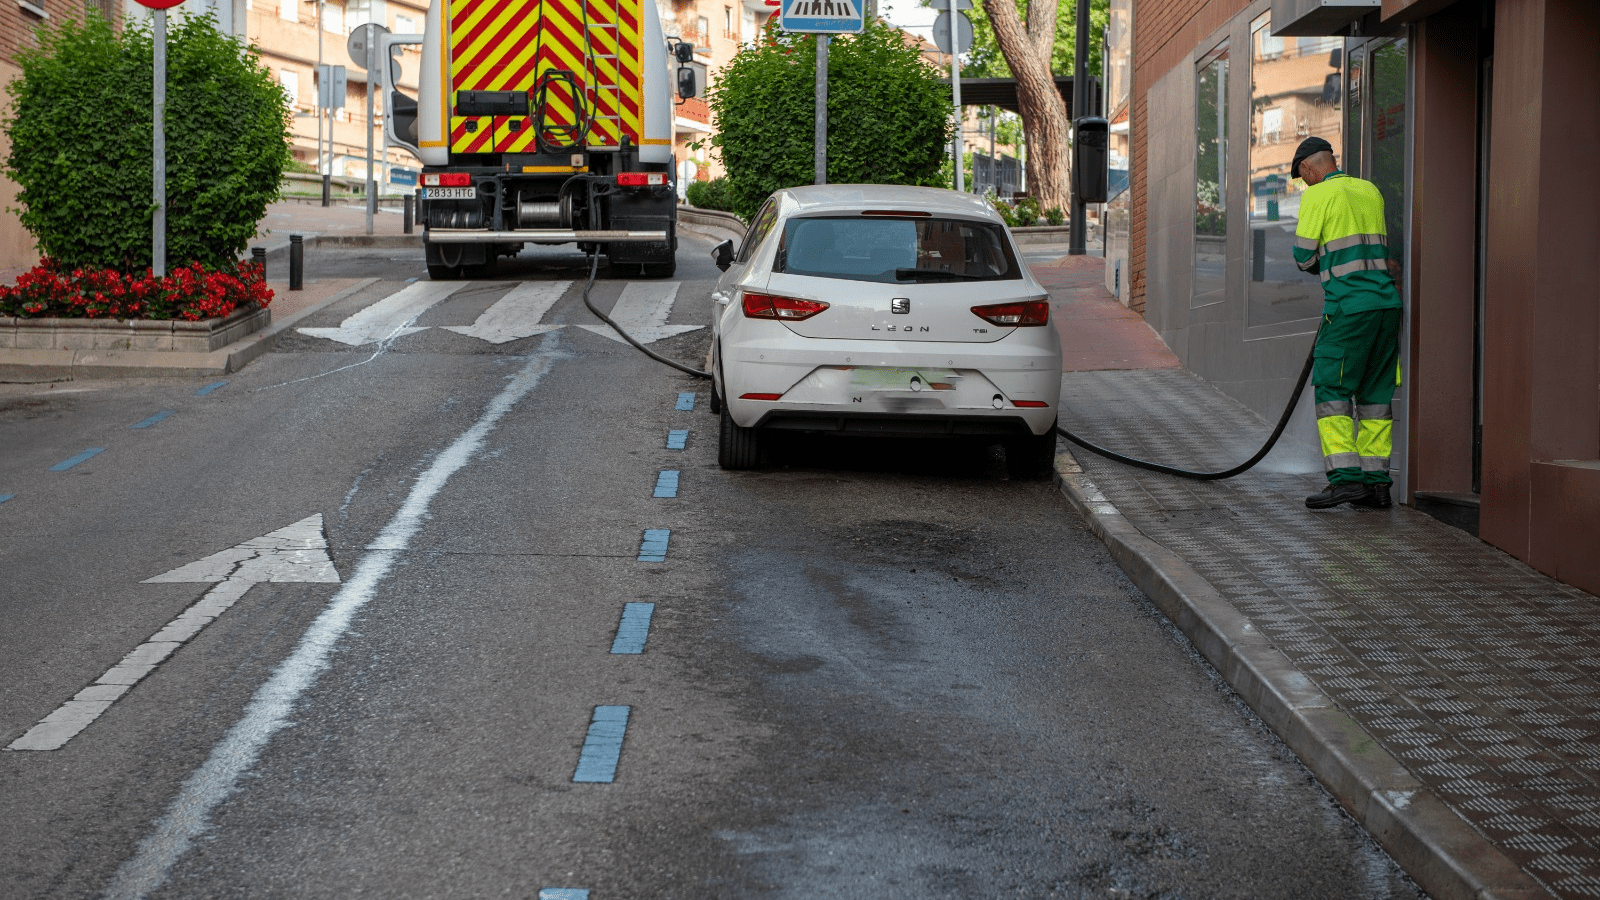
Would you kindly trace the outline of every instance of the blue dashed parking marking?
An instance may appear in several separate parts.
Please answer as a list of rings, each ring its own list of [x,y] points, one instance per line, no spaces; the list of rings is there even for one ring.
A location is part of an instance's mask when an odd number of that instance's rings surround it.
[[[225,379],[206,386],[200,389],[195,392],[196,396],[205,396],[213,392],[226,385],[228,383]]]
[[[0,504],[2,504],[9,500],[14,498],[16,496],[13,494],[7,494],[3,495],[0,495]]]
[[[673,430],[669,431],[666,443],[666,449],[680,450],[685,449],[687,439],[689,434],[689,430],[685,429],[683,430]]]
[[[91,458],[104,451],[105,448],[91,448],[69,459],[55,465],[51,467],[49,471],[65,471]]]
[[[136,429],[143,429],[154,425],[174,414],[174,410],[163,410],[130,427]]]
[[[588,889],[574,888],[541,888],[537,900],[589,900],[590,893]]]
[[[653,494],[653,498],[676,498],[679,484],[679,470],[663,470],[658,475],[658,479]]]
[[[696,396],[693,392],[680,392],[677,401],[675,409],[682,411],[690,411],[694,409]]]
[[[612,783],[615,777],[630,711],[629,706],[596,706],[580,757],[573,781],[587,783]]]
[[[664,562],[668,548],[670,529],[646,529],[643,533],[643,537],[637,559],[642,562]]]
[[[611,654],[642,654],[646,642],[655,604],[647,602],[629,602],[625,606],[611,650]]]

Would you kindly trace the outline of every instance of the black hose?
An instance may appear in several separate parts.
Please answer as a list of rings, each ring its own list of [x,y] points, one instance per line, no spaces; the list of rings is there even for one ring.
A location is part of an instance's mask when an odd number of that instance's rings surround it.
[[[583,301],[590,311],[613,329],[628,343],[646,355],[655,360],[692,376],[709,379],[713,376],[708,372],[693,368],[659,355],[633,338],[608,316],[597,308],[590,299],[590,293],[597,277],[599,254],[595,253],[591,255],[591,269],[582,293]]]
[[[1312,372],[1315,344],[1314,339],[1312,351],[1308,355],[1293,392],[1276,426],[1265,444],[1248,460],[1232,468],[1217,472],[1196,472],[1137,459],[1120,454],[1095,445],[1058,426],[1057,433],[1083,448],[1109,459],[1139,468],[1180,477],[1204,481],[1231,478],[1252,468],[1262,460],[1276,444],[1286,427],[1299,398]]]

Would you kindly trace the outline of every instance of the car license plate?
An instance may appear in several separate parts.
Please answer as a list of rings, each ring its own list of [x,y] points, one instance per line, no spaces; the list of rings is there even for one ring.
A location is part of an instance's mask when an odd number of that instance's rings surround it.
[[[424,191],[424,199],[476,199],[478,190],[474,187],[426,187]]]
[[[945,369],[927,369],[892,367],[858,367],[853,370],[852,384],[875,390],[900,391],[953,390],[955,384],[961,377],[956,371]]]

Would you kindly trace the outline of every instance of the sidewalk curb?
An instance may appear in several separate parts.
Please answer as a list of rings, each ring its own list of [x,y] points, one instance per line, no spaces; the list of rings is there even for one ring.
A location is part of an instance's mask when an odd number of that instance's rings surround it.
[[[1434,900],[1527,900],[1552,896],[1446,805],[1346,714],[1180,556],[1143,534],[1104,497],[1068,451],[1057,455],[1054,481],[1133,583],[1155,603],[1344,807]]]
[[[201,375],[223,375],[235,373],[270,350],[277,336],[300,320],[331,305],[380,280],[369,277],[234,343],[210,352],[45,349],[41,350],[6,350],[0,353],[0,381],[39,382],[101,378]]]

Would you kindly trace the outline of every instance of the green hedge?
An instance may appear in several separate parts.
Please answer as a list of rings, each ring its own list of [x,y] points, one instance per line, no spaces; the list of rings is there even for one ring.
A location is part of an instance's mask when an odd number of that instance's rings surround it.
[[[702,209],[724,211],[734,211],[733,199],[728,180],[724,178],[716,178],[705,182],[697,181],[690,183],[686,189],[686,200],[691,206]]]
[[[39,30],[37,46],[20,50],[16,58],[23,74],[8,86],[11,101],[4,123],[12,140],[5,170],[18,185],[21,222],[36,238],[40,252],[64,268],[107,268],[126,273],[141,272],[151,264],[153,152],[152,117],[153,34],[146,24],[130,20],[120,34],[97,15]],[[188,16],[173,20],[168,35],[166,131],[167,157],[167,242],[169,267],[197,262],[211,269],[230,267],[244,252],[292,157],[289,145],[290,112],[283,92],[254,49],[218,31],[212,18]]]

